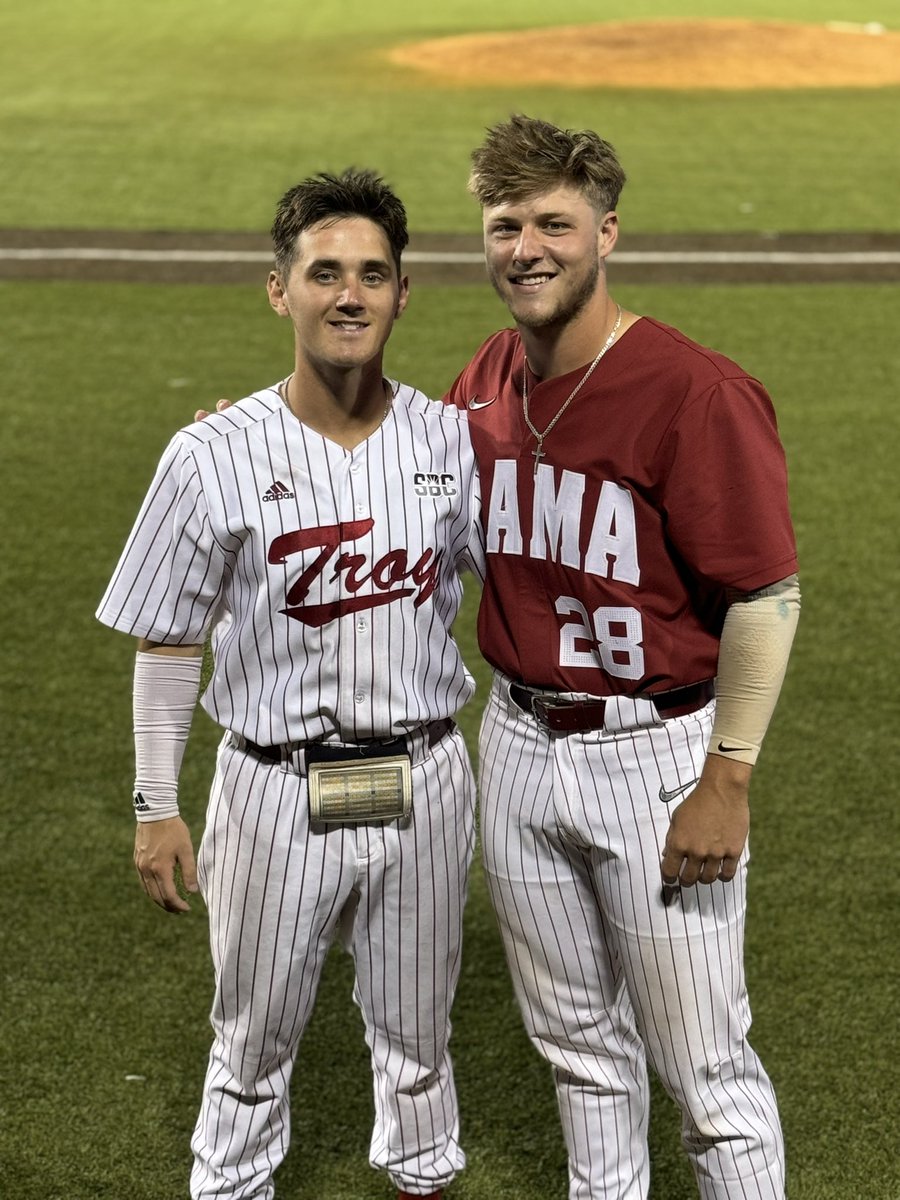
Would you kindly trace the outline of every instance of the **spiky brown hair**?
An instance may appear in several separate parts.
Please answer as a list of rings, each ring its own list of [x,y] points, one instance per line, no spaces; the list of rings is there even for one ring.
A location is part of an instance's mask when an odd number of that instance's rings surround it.
[[[468,188],[483,207],[522,200],[565,185],[576,187],[600,214],[615,210],[626,177],[613,147],[591,130],[565,130],[545,121],[514,113],[509,120],[488,129],[485,141],[472,154],[472,166]]]

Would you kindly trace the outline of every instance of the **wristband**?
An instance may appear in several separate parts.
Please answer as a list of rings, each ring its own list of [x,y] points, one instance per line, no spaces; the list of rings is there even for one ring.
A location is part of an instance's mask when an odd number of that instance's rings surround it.
[[[135,661],[133,703],[135,758],[135,780],[133,802],[136,819],[141,822],[157,821],[177,816],[179,812],[177,793],[178,777],[197,699],[199,694],[202,658],[160,653],[138,652]]]

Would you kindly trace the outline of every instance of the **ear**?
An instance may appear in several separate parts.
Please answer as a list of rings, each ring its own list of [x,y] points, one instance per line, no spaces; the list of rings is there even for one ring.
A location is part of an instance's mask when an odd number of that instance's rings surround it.
[[[270,305],[279,316],[290,316],[286,301],[285,286],[280,274],[273,269],[269,274],[267,282],[267,291]]]
[[[610,211],[603,216],[598,225],[598,246],[600,257],[604,259],[611,253],[616,244],[618,236],[618,220],[616,211]]]
[[[399,282],[399,294],[396,308],[395,309],[395,318],[399,318],[405,309],[407,305],[409,297],[409,280],[408,276],[402,276]]]

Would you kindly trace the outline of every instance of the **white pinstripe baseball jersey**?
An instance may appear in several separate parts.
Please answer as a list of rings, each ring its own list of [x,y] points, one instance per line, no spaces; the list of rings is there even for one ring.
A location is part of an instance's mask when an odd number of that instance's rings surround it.
[[[470,697],[475,687],[449,630],[461,600],[460,565],[483,571],[482,537],[478,517],[478,484],[466,415],[433,401],[406,385],[392,384],[393,403],[380,429],[350,451],[301,424],[285,405],[273,385],[178,433],[168,447],[96,616],[120,631],[165,644],[201,643],[211,631],[215,670],[201,703],[219,724],[262,745],[323,739],[346,742],[398,735],[421,724],[452,716]]]

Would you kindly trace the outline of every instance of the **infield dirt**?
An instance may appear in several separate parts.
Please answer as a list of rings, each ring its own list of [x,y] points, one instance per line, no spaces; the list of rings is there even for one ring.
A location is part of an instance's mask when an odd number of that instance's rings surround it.
[[[603,23],[440,38],[395,47],[386,55],[392,63],[427,74],[446,83],[468,86],[549,85],[574,88],[743,89],[777,89],[892,86],[900,83],[900,33],[888,31],[878,24],[835,21],[817,25],[780,21],[732,20],[662,20]]]

